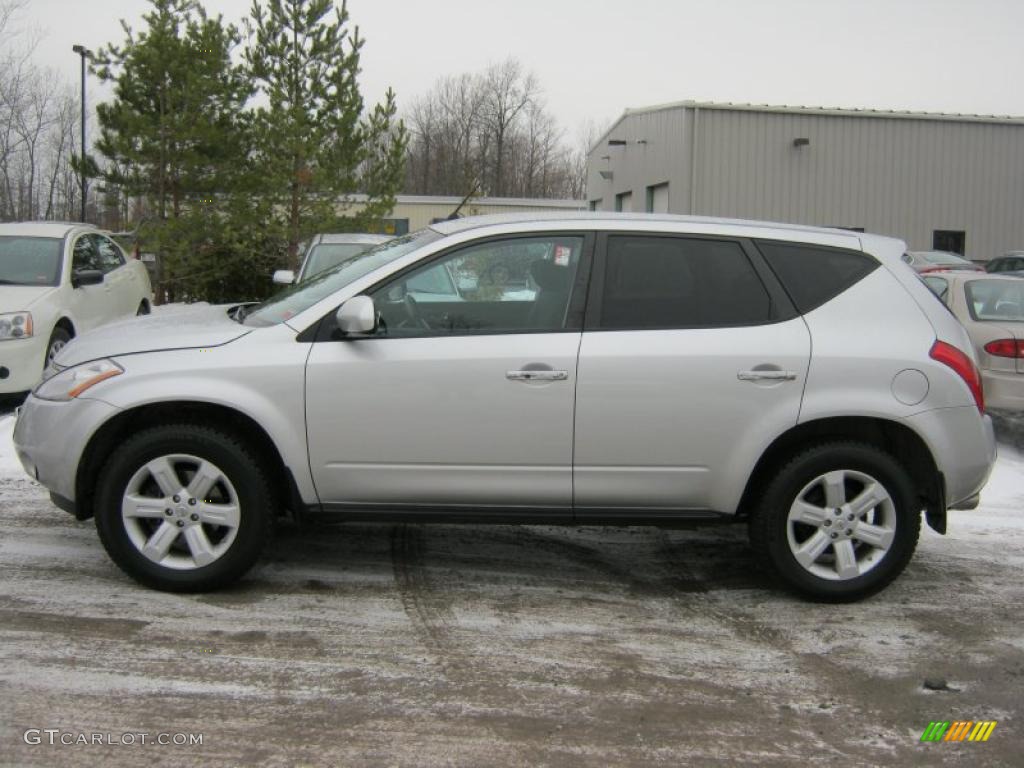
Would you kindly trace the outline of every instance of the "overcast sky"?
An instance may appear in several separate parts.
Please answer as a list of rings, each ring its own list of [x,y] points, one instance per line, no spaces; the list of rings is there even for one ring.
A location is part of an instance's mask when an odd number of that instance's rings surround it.
[[[367,41],[363,56],[363,89],[368,101],[376,101],[389,85],[396,90],[401,106],[425,91],[441,76],[479,69],[513,55],[539,77],[549,106],[571,138],[588,118],[603,123],[628,108],[687,99],[721,101],[1024,115],[1024,0],[501,0],[349,0],[349,11]],[[118,20],[124,18],[135,27],[149,4],[143,0],[32,0],[22,20],[41,34],[35,60],[76,83],[78,62],[70,47],[76,42],[91,48],[122,39]],[[236,22],[247,15],[251,0],[205,0],[206,8]],[[102,96],[94,83],[89,93]]]

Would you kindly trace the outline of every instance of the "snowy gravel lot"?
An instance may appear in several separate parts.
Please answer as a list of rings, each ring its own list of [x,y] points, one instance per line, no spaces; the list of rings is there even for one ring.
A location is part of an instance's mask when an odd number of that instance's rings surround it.
[[[552,765],[844,765],[1021,765],[1024,674],[1024,420],[1000,419],[1000,460],[978,511],[953,513],[950,536],[924,531],[916,557],[898,583],[866,603],[841,606],[805,604],[771,587],[752,569],[743,529],[565,528],[538,526],[357,525],[283,530],[265,562],[230,592],[180,597],[137,588],[106,558],[91,522],[79,523],[51,505],[43,489],[21,474],[10,445],[11,415],[0,420],[0,765],[283,765]],[[27,745],[22,734],[31,727],[77,734],[202,733],[202,746]],[[998,720],[987,744],[921,744],[918,739],[929,720]],[[949,690],[925,690],[925,678],[945,679]]]

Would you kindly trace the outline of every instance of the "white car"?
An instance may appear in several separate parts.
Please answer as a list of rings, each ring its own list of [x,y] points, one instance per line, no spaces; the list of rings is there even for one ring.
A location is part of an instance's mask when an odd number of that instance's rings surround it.
[[[391,237],[383,235],[343,233],[345,234],[318,234],[307,244],[303,244],[304,255],[297,275],[291,270],[278,270],[273,274],[273,283],[287,285],[302,282],[314,275],[356,258],[376,245],[388,241]]]
[[[140,261],[126,258],[121,248],[105,233],[89,225],[71,223],[34,222],[0,224],[0,395],[30,390],[40,380],[46,364],[75,336],[117,319],[150,312],[152,297],[148,271]]]

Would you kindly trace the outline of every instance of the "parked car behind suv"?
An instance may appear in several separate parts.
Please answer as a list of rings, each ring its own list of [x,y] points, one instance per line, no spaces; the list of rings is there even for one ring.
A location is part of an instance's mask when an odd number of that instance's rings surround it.
[[[1002,256],[990,260],[985,266],[986,271],[990,273],[1010,273],[1016,276],[1024,275],[1024,252],[1020,251],[1010,251]]]
[[[923,276],[924,283],[948,306],[965,327],[973,343],[979,364],[986,404],[993,408],[1024,410],[1024,280],[1004,273],[992,274],[981,274],[973,272],[950,272]]]
[[[76,335],[117,319],[149,312],[152,294],[148,274],[142,262],[128,258],[108,234],[86,225],[49,222],[0,224],[0,394],[24,392],[32,388],[40,379],[47,363]]]
[[[973,506],[994,460],[995,444],[969,339],[959,323],[901,260],[905,244],[887,238],[794,226],[669,216],[532,214],[447,221],[379,246],[362,258],[293,287],[244,314],[213,306],[169,319],[142,319],[87,335],[65,348],[20,412],[14,436],[24,469],[50,489],[54,502],[83,519],[94,516],[102,543],[121,568],[146,585],[174,591],[208,590],[236,580],[254,564],[278,515],[341,519],[643,524],[728,519],[746,521],[757,557],[790,587],[814,598],[849,601],[879,590],[903,570],[916,547],[922,510],[933,528],[944,533],[947,509]],[[528,270],[538,290],[513,302],[478,277],[525,251],[538,255]],[[451,301],[419,302],[410,286],[453,271],[480,288]]]
[[[391,237],[382,235],[353,233],[341,234],[317,234],[304,246],[302,261],[297,275],[291,270],[277,270],[273,276],[273,282],[286,285],[303,281],[325,270],[358,257],[374,246],[387,241]]]
[[[903,260],[915,270],[920,273],[938,272],[952,270],[969,270],[983,272],[983,268],[957,254],[944,251],[911,251],[903,254]]]

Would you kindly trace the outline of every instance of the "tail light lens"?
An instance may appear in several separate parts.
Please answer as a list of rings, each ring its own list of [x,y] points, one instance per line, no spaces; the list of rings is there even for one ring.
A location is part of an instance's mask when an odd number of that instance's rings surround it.
[[[947,343],[937,340],[929,352],[931,358],[948,366],[962,378],[967,385],[974,399],[980,413],[984,414],[984,399],[980,374],[977,368],[971,359],[959,349]]]
[[[985,351],[989,354],[996,357],[1013,358],[1024,358],[1024,341],[1009,339],[1001,339],[987,343],[984,347]]]

